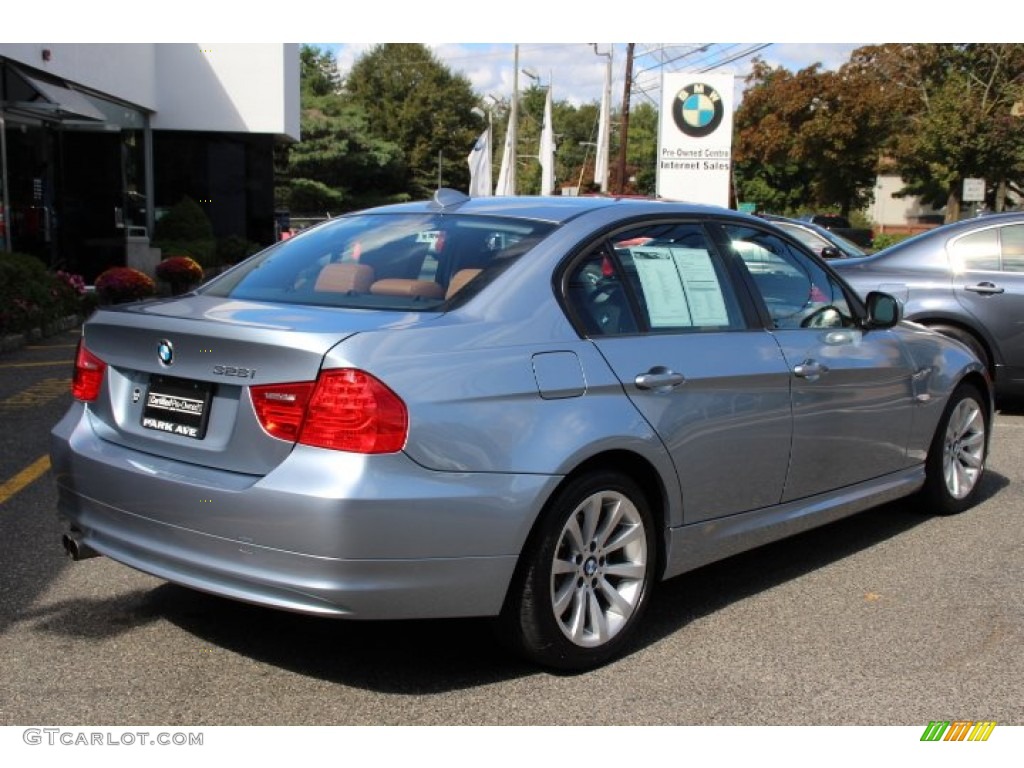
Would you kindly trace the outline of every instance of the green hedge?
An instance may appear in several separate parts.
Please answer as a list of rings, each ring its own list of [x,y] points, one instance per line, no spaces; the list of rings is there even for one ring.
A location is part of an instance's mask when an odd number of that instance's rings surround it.
[[[913,235],[908,234],[886,233],[882,233],[874,236],[873,241],[873,250],[878,251],[907,239]]]
[[[22,332],[51,323],[69,315],[83,313],[85,287],[80,276],[49,271],[43,262],[34,256],[20,253],[0,252],[0,335]]]
[[[161,249],[163,257],[180,256],[189,256],[205,268],[218,266],[217,248],[212,225],[201,206],[190,198],[184,197],[156,222],[152,245]]]

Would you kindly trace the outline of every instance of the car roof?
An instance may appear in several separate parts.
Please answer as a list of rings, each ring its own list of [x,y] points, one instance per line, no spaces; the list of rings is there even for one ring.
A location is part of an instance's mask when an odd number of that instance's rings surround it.
[[[1024,212],[1020,211],[989,213],[941,225],[921,234],[944,233],[953,234],[978,228],[978,229],[999,224],[1024,221]]]
[[[365,214],[394,213],[433,213],[442,212],[539,220],[560,224],[583,214],[599,210],[614,211],[625,215],[661,214],[722,215],[745,216],[735,211],[720,207],[660,199],[645,199],[604,196],[513,196],[469,197],[458,191],[441,189],[432,200],[382,206],[358,212]]]
[[[921,250],[934,248],[936,241],[944,243],[950,238],[977,230],[1012,223],[1024,223],[1024,211],[986,214],[945,224],[926,230],[857,261],[869,264],[877,262],[897,264],[904,256],[913,259],[915,254]]]

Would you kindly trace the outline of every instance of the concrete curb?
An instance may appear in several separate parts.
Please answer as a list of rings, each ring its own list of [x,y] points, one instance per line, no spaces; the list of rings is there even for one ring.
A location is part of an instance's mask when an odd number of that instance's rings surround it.
[[[83,323],[83,318],[79,315],[70,315],[41,327],[32,328],[25,332],[5,335],[0,338],[0,354],[16,351],[29,344],[74,328]]]

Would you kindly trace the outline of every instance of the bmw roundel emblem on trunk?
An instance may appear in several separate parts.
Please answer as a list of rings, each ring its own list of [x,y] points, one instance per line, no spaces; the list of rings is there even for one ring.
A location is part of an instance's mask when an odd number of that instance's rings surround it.
[[[164,339],[159,342],[157,351],[160,362],[168,367],[173,364],[174,351],[172,343],[168,340]]]

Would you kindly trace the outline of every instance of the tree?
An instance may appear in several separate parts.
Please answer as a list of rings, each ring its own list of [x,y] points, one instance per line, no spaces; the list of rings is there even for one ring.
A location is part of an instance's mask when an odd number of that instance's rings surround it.
[[[823,72],[817,64],[793,74],[781,67],[773,69],[758,59],[748,80],[751,85],[735,115],[737,184],[741,199],[755,201],[772,211],[789,212],[809,208],[837,208],[844,215],[867,204],[872,198],[881,150],[892,126],[890,96],[860,68],[844,68],[837,72]]]
[[[627,144],[626,169],[627,189],[632,193],[644,195],[654,195],[656,191],[659,124],[659,112],[653,105],[647,102],[641,102],[633,107],[630,111],[629,127]]]
[[[307,99],[301,122],[302,141],[292,147],[289,156],[290,183],[288,204],[292,211],[313,213],[336,212],[365,207],[371,205],[408,199],[405,189],[406,170],[401,149],[397,145],[372,135],[368,128],[368,118],[357,106],[349,104],[339,96],[326,96]]]
[[[304,45],[300,51],[301,141],[279,149],[276,161],[278,176],[275,194],[277,205],[293,212],[316,215],[341,212],[380,203],[406,199],[404,154],[398,145],[376,136],[369,130],[369,118],[360,107],[349,102],[340,90],[340,81],[333,56],[329,52]]]
[[[813,116],[803,127],[799,157],[815,170],[811,185],[811,198],[820,207],[837,207],[843,216],[865,207],[872,201],[883,147],[891,132],[898,105],[892,104],[891,94],[860,69],[848,65],[835,72],[823,72],[820,76],[821,92],[813,102]]]
[[[438,185],[439,169],[443,186],[467,189],[470,173],[465,159],[485,125],[480,117],[472,112],[479,102],[467,78],[453,73],[435,58],[428,48],[421,44],[378,44],[359,58],[344,79],[344,91],[350,103],[362,109],[368,119],[367,126],[374,135],[403,149],[406,163],[406,190],[414,196],[427,197]]]
[[[755,59],[741,105],[734,114],[734,166],[738,197],[742,200],[756,202],[759,208],[782,213],[795,210],[810,201],[813,171],[805,160],[799,137],[805,125],[813,116],[811,107],[820,90],[820,73],[817,65],[794,74],[781,67],[773,68],[760,59]]]
[[[959,219],[964,178],[985,178],[989,204],[1000,210],[1006,188],[1021,193],[1024,165],[1024,44],[889,44],[863,47],[854,52],[851,63],[892,93],[892,102],[900,105],[899,122],[888,147],[894,167],[907,184],[902,193],[920,195],[929,203],[947,207],[947,222]]]
[[[340,90],[340,78],[334,57],[331,53],[308,45],[302,45],[300,49],[300,92],[302,97],[318,97],[338,94]]]

